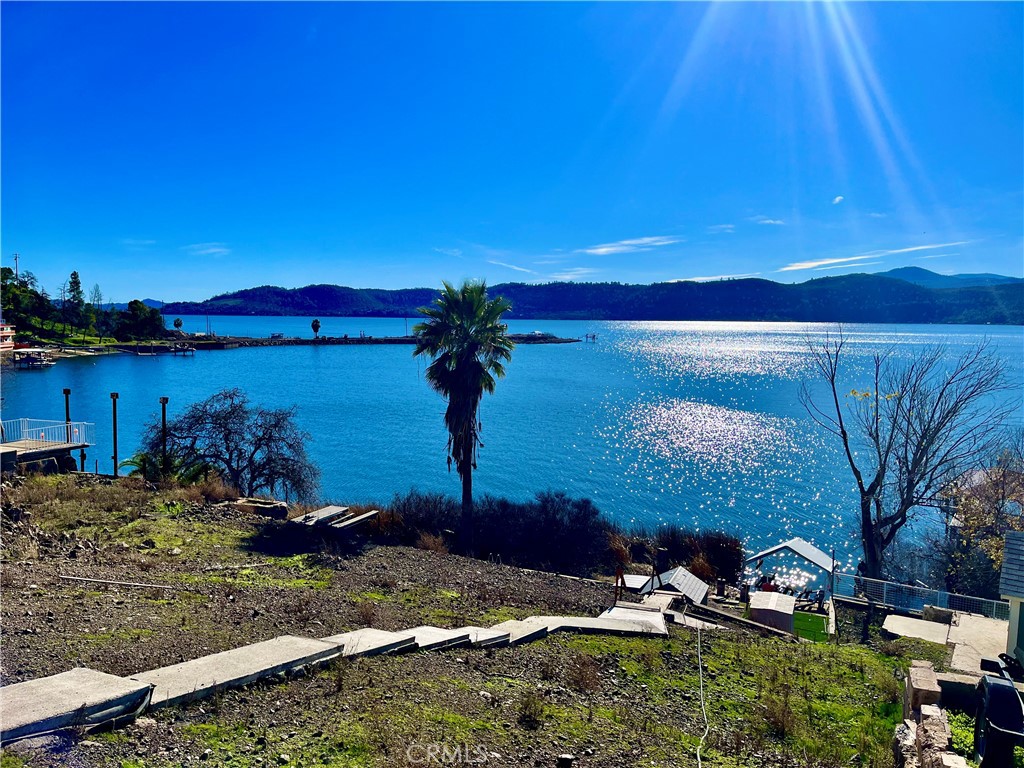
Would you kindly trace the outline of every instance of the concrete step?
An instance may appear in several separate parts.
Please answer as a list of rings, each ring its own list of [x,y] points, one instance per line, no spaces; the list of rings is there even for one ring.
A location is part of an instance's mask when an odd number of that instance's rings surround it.
[[[634,629],[632,633],[642,634],[647,633],[661,635],[668,635],[664,615],[661,611],[655,612],[619,607],[614,607],[601,614],[599,618],[613,620],[633,625]]]
[[[246,684],[306,665],[319,663],[341,655],[344,649],[341,643],[287,635],[262,642],[203,657],[193,660],[133,675],[133,680],[154,685],[151,708],[174,705],[209,696],[217,691]]]
[[[497,629],[480,627],[471,625],[460,628],[461,630],[469,633],[470,637],[470,642],[473,647],[495,647],[509,645],[510,633]]]
[[[720,625],[704,620],[700,619],[694,616],[677,611],[671,610],[665,610],[665,618],[679,626],[684,626],[695,629],[697,628],[706,629],[718,629]]]
[[[290,522],[310,526],[324,524],[347,515],[349,508],[331,505],[292,519]]]
[[[6,686],[0,688],[0,743],[6,744],[22,738],[63,728],[92,725],[122,719],[127,722],[144,710],[149,703],[152,687],[149,683],[131,680],[85,668],[76,668],[60,674]]]
[[[407,632],[391,632],[369,628],[365,628],[322,639],[327,642],[343,643],[345,647],[344,656],[369,656],[415,650],[417,646],[415,637]]]
[[[422,625],[406,631],[413,635],[419,650],[438,650],[460,646],[469,645],[471,640],[469,631],[445,629],[427,625]]]
[[[528,619],[523,621],[511,620],[494,625],[492,629],[509,634],[508,645],[514,645],[532,641],[546,637],[548,633],[547,625],[543,622],[538,622]]]
[[[664,611],[670,609],[675,601],[681,599],[681,595],[675,594],[675,595],[663,592],[651,592],[642,599],[641,604],[616,602],[616,607],[646,609]]]
[[[667,635],[663,617],[659,611],[657,614],[650,614],[642,621],[613,618],[605,614],[597,617],[559,616],[545,616],[531,617],[530,621],[545,622],[549,633],[559,632],[602,633],[630,635]]]

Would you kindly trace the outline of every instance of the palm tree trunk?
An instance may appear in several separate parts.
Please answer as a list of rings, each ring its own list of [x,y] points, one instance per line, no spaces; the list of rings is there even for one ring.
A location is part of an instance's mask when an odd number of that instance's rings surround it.
[[[473,517],[472,478],[472,463],[467,461],[463,463],[464,471],[460,472],[462,484],[461,534],[460,538],[463,543],[466,555],[472,555],[475,543],[475,527]]]

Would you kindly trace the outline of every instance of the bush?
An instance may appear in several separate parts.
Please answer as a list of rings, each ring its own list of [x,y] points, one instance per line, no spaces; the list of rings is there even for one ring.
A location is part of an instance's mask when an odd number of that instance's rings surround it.
[[[712,581],[717,575],[735,583],[741,571],[743,559],[743,545],[738,537],[716,532],[694,532],[679,528],[663,528],[654,537],[641,531],[628,535],[617,525],[606,518],[590,500],[572,498],[562,492],[539,492],[532,501],[518,502],[486,495],[475,503],[474,524],[475,555],[485,559],[491,558],[523,567],[587,576],[597,572],[613,573],[633,561],[649,560],[652,542],[667,548],[671,562],[688,566],[701,579]],[[464,552],[452,533],[460,528],[461,505],[458,501],[442,494],[413,491],[404,495],[396,495],[389,506],[381,511],[378,536],[386,541],[438,551]]]
[[[519,708],[518,721],[521,726],[527,729],[532,730],[539,728],[543,721],[545,712],[545,706],[543,698],[539,693],[532,689],[526,691],[521,698],[519,704]]]

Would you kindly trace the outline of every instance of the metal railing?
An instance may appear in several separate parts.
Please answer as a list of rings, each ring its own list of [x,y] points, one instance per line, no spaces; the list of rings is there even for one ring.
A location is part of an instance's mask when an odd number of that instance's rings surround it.
[[[28,419],[3,420],[0,424],[0,443],[22,442],[35,447],[44,447],[50,445],[79,444],[95,445],[95,424],[86,422],[70,422]]]
[[[1007,602],[957,594],[933,589],[861,577],[852,573],[836,572],[834,576],[833,593],[838,596],[852,597],[871,601],[882,605],[905,610],[920,611],[927,605],[963,612],[976,614],[1009,621],[1009,606]]]

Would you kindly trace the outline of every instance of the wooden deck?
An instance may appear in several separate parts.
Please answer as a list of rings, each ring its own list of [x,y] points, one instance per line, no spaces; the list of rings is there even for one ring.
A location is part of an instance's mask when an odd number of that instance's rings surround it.
[[[41,440],[22,439],[13,441],[0,443],[0,447],[7,449],[14,449],[17,453],[19,462],[32,460],[36,458],[40,458],[59,453],[67,453],[77,450],[87,448],[90,444],[82,442],[53,442]]]

